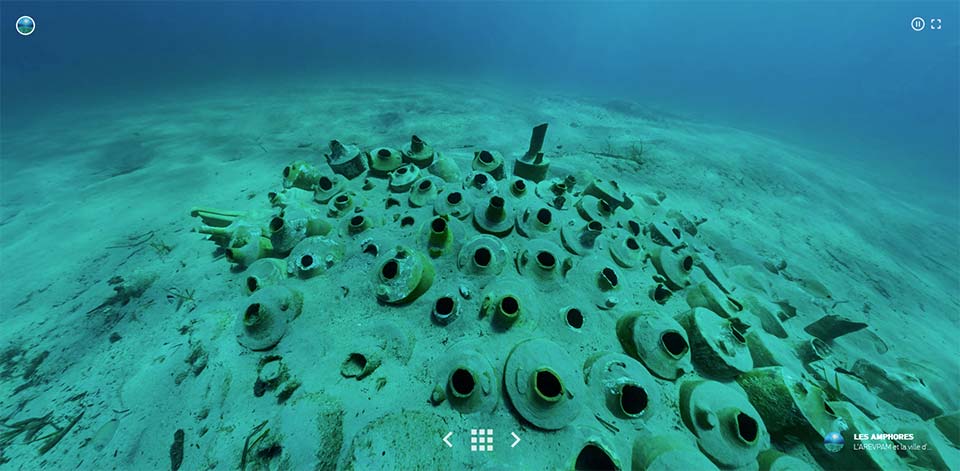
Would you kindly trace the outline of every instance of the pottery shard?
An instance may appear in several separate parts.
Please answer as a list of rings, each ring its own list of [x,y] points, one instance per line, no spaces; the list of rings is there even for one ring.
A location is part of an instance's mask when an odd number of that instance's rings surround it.
[[[862,359],[855,362],[852,368],[852,372],[864,381],[868,388],[878,396],[896,407],[913,412],[925,420],[944,414],[944,410],[921,379],[911,375],[882,367]]]
[[[170,448],[171,471],[177,471],[182,464],[184,451],[184,432],[182,429],[178,429],[174,434],[174,441]]]
[[[804,330],[811,335],[825,341],[829,341],[835,338],[866,328],[867,324],[854,319],[848,316],[835,314],[831,314],[822,317],[816,321],[806,326]]]

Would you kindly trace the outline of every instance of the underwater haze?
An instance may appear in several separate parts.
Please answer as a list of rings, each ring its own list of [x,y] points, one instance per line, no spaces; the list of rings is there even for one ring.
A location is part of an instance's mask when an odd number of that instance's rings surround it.
[[[0,452],[1,469],[804,469],[960,469],[960,268],[960,4],[952,2],[861,1],[559,2],[365,2],[1,1],[0,8]],[[37,27],[26,37],[14,27],[25,14]]]
[[[464,82],[493,80],[506,85],[566,91],[590,96],[642,101],[662,108],[749,129],[761,129],[857,162],[861,171],[883,178],[886,185],[904,184],[911,191],[932,185],[946,197],[955,201],[958,178],[958,35],[953,26],[959,11],[954,2],[754,2],[612,3],[550,2],[327,2],[83,2],[4,2],[4,25],[28,11],[40,24],[37,36],[22,39],[6,28],[3,46],[4,117],[13,122],[53,109],[65,100],[89,101],[190,90],[232,80],[307,81],[333,77],[376,82],[417,78]],[[915,33],[908,20],[917,15],[941,17],[948,29]]]

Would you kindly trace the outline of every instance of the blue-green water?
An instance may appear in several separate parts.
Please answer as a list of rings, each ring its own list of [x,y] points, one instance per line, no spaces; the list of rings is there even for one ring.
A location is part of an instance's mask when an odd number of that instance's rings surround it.
[[[770,465],[836,469],[960,469],[956,428],[960,363],[954,353],[960,326],[960,9],[956,2],[3,2],[0,15],[0,469],[639,469],[656,460],[666,469],[748,469]],[[547,179],[517,169],[535,125],[550,123],[542,151],[553,162]],[[917,434],[901,443],[930,446],[921,453],[864,453],[861,432]],[[338,138],[371,170],[352,180],[326,157]],[[496,431],[496,450],[486,455],[467,448],[479,430]],[[435,146],[437,166],[415,160],[411,133]],[[22,37],[14,27],[21,14],[36,20],[35,33]],[[803,414],[778,414],[796,401]]]
[[[585,95],[634,99],[733,125],[776,133],[804,145],[823,149],[889,175],[905,176],[910,189],[933,183],[949,197],[958,177],[958,7],[953,2],[759,2],[607,3],[367,2],[355,3],[181,2],[3,2],[3,25],[13,25],[19,15],[31,14],[39,24],[37,34],[21,38],[12,27],[2,29],[3,122],[7,126],[76,101],[83,103],[214,84],[225,79],[339,77],[382,79],[428,77],[458,81],[495,80],[508,84],[566,90]],[[943,30],[911,31],[910,19],[915,16],[943,18]]]

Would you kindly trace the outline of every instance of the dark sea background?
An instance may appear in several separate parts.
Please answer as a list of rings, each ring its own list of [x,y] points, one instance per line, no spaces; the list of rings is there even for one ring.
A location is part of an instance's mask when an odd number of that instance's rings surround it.
[[[227,85],[247,87],[252,95],[267,94],[295,83],[391,83],[411,80],[468,86],[481,82],[514,89],[536,88],[600,100],[630,100],[670,113],[762,133],[830,155],[837,165],[956,216],[958,199],[958,56],[958,4],[954,2],[844,2],[514,3],[409,3],[165,2],[2,2],[2,125],[5,136],[21,127],[43,126],[44,115],[119,101],[150,106],[151,100],[190,99]],[[909,21],[914,17],[942,18],[942,30],[912,31]],[[30,37],[20,37],[13,26],[20,14],[34,17],[38,30]],[[4,159],[26,159],[30,157],[4,155]]]

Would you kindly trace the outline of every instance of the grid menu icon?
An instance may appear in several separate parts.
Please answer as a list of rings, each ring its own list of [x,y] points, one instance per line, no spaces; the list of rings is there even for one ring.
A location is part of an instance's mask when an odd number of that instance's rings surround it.
[[[493,452],[493,429],[471,429],[470,432],[471,451],[478,452]]]

